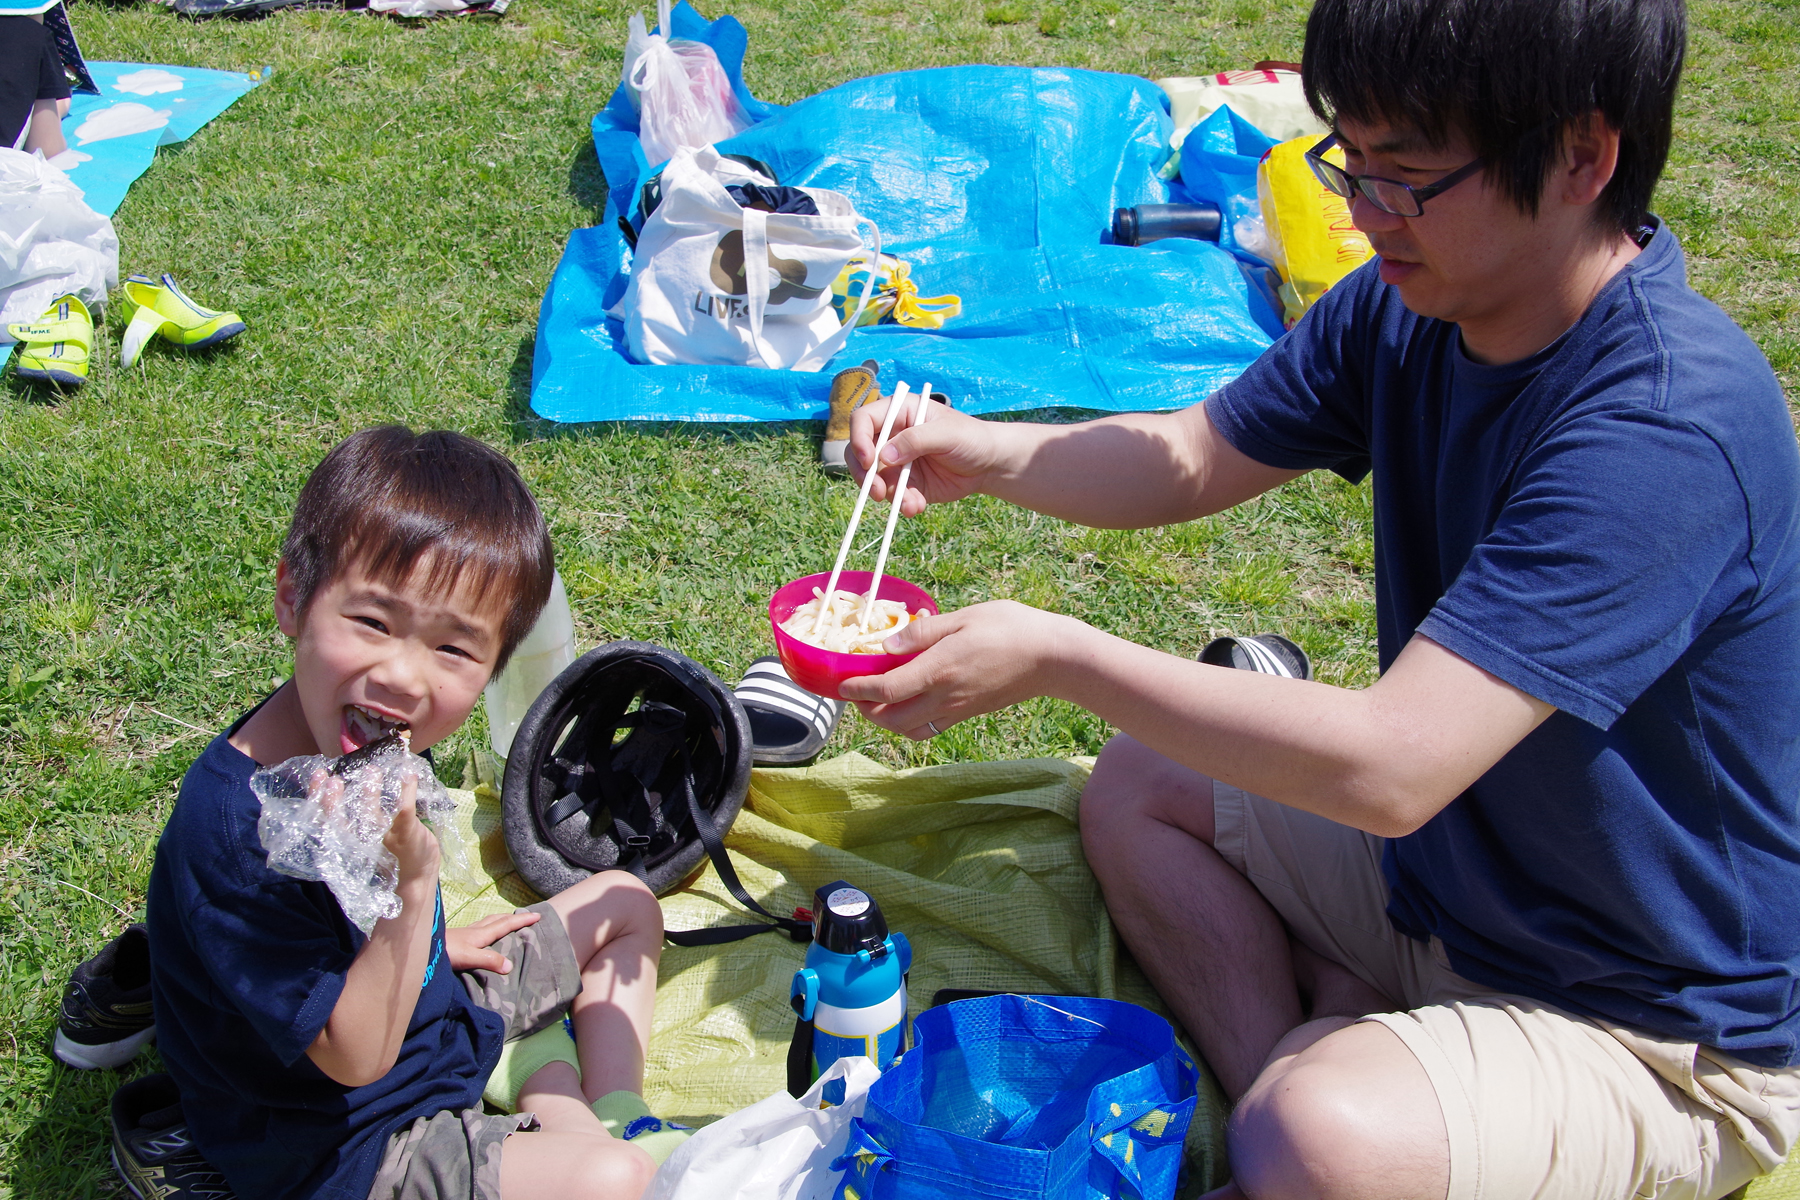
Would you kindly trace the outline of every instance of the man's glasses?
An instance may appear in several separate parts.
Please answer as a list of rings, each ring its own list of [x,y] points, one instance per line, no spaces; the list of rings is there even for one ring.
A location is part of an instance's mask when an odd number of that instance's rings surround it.
[[[1483,160],[1478,158],[1459,168],[1432,184],[1416,187],[1400,181],[1368,175],[1353,175],[1322,157],[1338,142],[1337,134],[1330,134],[1305,153],[1305,157],[1314,174],[1327,189],[1346,200],[1352,200],[1358,192],[1381,212],[1406,217],[1420,217],[1425,202],[1474,174],[1483,167]]]

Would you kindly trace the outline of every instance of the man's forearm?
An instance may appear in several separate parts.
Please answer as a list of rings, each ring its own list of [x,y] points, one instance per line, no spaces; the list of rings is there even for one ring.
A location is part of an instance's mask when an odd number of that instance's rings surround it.
[[[1074,425],[996,424],[997,434],[1004,440],[1006,469],[995,474],[981,489],[994,496],[1038,512],[1095,528],[1146,528],[1189,520],[1204,514],[1196,507],[1204,486],[1204,465],[1194,443],[1190,413],[1124,414]]]
[[[1466,788],[1553,710],[1422,638],[1415,638],[1384,679],[1368,689],[1355,690],[1203,665],[1157,652],[1073,622],[1049,674],[1049,693],[1087,708],[1150,747],[1207,775],[1283,803],[1382,836],[1400,836],[1419,827]]]
[[[348,971],[343,989],[327,1023],[307,1053],[316,1066],[335,1081],[353,1087],[369,1084],[385,1075],[397,1059],[416,1005],[432,943],[431,935],[436,908],[436,878],[432,876],[402,882],[397,890],[404,907],[398,916],[378,922]]]

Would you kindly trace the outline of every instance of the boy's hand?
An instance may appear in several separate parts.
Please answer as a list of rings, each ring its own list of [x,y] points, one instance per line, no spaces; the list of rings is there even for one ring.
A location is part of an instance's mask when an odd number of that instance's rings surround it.
[[[391,825],[384,839],[384,845],[398,859],[400,887],[415,881],[435,882],[439,863],[440,849],[437,839],[418,817],[416,807],[418,780],[416,775],[409,774],[402,784],[400,800]],[[378,806],[380,802],[379,787],[377,783],[370,790],[370,802]]]
[[[456,971],[481,969],[509,975],[513,966],[512,960],[489,948],[495,942],[510,933],[536,923],[542,914],[536,912],[516,911],[511,913],[486,916],[468,926],[451,928],[445,933],[446,949],[451,968]]]

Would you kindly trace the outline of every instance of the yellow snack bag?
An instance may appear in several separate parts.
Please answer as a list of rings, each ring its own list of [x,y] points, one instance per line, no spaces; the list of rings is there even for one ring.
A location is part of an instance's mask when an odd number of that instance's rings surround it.
[[[1285,324],[1291,328],[1314,302],[1339,280],[1373,256],[1368,239],[1353,225],[1347,202],[1320,183],[1303,156],[1319,139],[1308,135],[1277,144],[1262,159],[1257,173],[1259,200],[1275,264],[1280,275]],[[1345,161],[1342,148],[1334,146],[1323,157],[1341,167]]]

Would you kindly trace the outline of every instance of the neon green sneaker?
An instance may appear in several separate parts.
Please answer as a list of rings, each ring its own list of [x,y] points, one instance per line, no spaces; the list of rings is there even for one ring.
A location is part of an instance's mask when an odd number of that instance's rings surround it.
[[[19,379],[51,384],[70,389],[82,386],[87,380],[94,332],[92,318],[87,308],[75,294],[59,297],[37,321],[8,325],[8,333],[20,343],[15,373]]]
[[[158,334],[173,344],[188,350],[198,350],[217,345],[245,331],[246,325],[235,312],[209,310],[197,304],[184,294],[170,274],[164,272],[159,283],[142,274],[128,277],[122,288],[131,318],[122,339],[120,361],[122,367],[132,367],[151,337]]]

